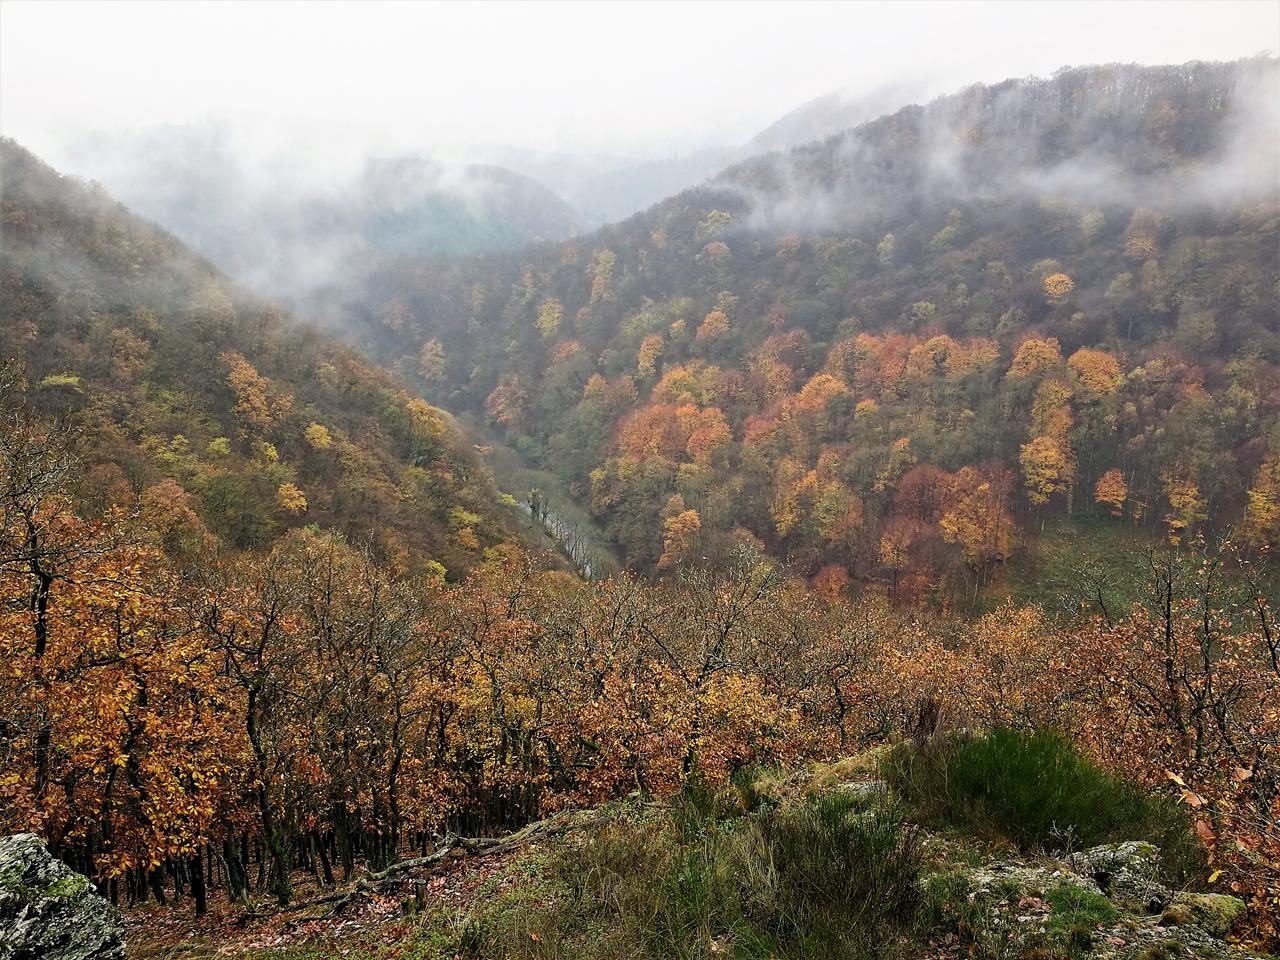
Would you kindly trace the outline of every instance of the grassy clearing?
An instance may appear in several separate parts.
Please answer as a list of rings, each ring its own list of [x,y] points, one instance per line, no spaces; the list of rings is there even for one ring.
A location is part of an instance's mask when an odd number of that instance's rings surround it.
[[[1093,616],[1099,612],[1096,596],[1090,593],[1089,583],[1101,589],[1103,601],[1113,619],[1125,616],[1151,592],[1150,577],[1144,566],[1144,552],[1150,548],[1169,548],[1161,532],[1114,518],[1078,516],[1071,519],[1049,519],[1042,531],[1028,537],[1025,548],[1014,555],[1005,567],[1003,580],[984,595],[983,607],[989,611],[1008,598],[1021,605],[1036,604],[1053,614],[1070,615],[1080,613]],[[1263,567],[1264,582],[1273,593],[1280,589],[1280,565],[1272,562]],[[1226,571],[1228,583],[1234,578],[1229,566]]]
[[[1071,520],[1059,519],[1049,520],[1042,531],[1028,538],[1025,549],[1013,557],[1006,566],[1003,589],[992,590],[986,598],[986,607],[993,607],[1008,598],[1021,605],[1037,604],[1050,611],[1071,611],[1082,598],[1083,573],[1105,585],[1104,600],[1113,616],[1122,616],[1141,597],[1144,584],[1136,558],[1160,537],[1156,533],[1113,518],[1076,517]],[[1096,608],[1090,607],[1087,612],[1096,613]]]

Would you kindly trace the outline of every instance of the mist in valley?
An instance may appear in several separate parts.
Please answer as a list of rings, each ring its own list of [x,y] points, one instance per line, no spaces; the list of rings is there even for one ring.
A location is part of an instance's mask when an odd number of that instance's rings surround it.
[[[753,202],[752,226],[815,229],[850,213],[849,197],[875,185],[858,183],[856,125],[970,86],[1102,62],[1178,63],[1254,55],[1276,24],[1267,4],[1172,7],[1157,17],[1143,5],[1046,4],[992,7],[961,4],[749,5],[727,22],[712,4],[681,7],[540,5],[535,13],[516,5],[313,5],[294,18],[286,5],[224,8],[206,4],[4,4],[0,130],[66,172],[99,182],[130,209],[166,228],[255,291],[295,302],[382,257],[462,255],[565,240],[632,215],[747,161],[771,153],[776,195]],[[1133,196],[1113,157],[1083,155],[1050,167],[1022,163],[1015,177],[1031,192]],[[786,150],[844,134],[852,179],[833,189],[789,188],[790,168],[806,162]],[[947,107],[928,111],[929,188],[968,194],[983,187],[957,171],[957,120],[933,122]],[[1252,188],[1272,154],[1245,146],[1225,167],[1206,170],[1194,192]],[[221,51],[245,66],[226,69]],[[540,43],[523,42],[535,23]]]

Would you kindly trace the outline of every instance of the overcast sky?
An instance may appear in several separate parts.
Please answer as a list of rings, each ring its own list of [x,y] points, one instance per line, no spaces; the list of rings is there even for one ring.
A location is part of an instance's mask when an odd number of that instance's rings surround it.
[[[40,2],[0,0],[0,131],[53,159],[59,143],[91,131],[222,119],[261,131],[300,129],[341,134],[343,141],[426,149],[443,144],[479,143],[654,153],[743,141],[798,104],[836,88],[863,88],[908,77],[946,91],[974,81],[1049,73],[1064,65],[1118,61],[1151,63],[1234,58],[1280,49],[1280,2],[934,3],[473,3],[469,4],[296,2]]]

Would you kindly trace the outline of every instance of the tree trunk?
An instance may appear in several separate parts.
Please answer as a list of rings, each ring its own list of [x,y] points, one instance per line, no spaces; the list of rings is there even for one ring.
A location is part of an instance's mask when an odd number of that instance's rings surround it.
[[[195,903],[195,917],[204,917],[207,912],[207,893],[204,869],[201,853],[197,851],[188,861],[188,865],[191,889],[191,893]]]

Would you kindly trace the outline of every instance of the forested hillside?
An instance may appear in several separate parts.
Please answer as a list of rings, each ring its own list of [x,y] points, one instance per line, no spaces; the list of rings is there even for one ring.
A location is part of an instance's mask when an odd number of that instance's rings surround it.
[[[215,842],[243,892],[250,837],[270,852],[273,888],[287,900],[291,859],[285,845],[309,834],[300,797],[339,826],[348,857],[368,834],[383,858],[395,852],[407,813],[400,792],[436,789],[404,773],[409,726],[426,722],[423,596],[474,569],[518,554],[511,514],[449,418],[348,349],[245,293],[171,237],[136,218],[100,190],[63,177],[9,140],[0,142],[0,314],[0,662],[0,830],[38,832],[114,897],[164,896],[160,865],[182,870],[204,911],[203,865],[212,868]]]
[[[1261,59],[1230,64],[1072,69],[1043,80],[974,87],[923,107],[911,107],[810,147],[750,161],[615,227],[555,247],[441,262],[394,260],[327,298],[359,341],[448,407],[482,409],[532,458],[563,474],[638,568],[651,570],[753,541],[838,585],[850,579],[878,581],[909,595],[981,585],[1050,517],[1100,515],[1176,542],[1208,526],[1233,525],[1258,546],[1279,539],[1280,443],[1277,426],[1280,325],[1276,313],[1278,219],[1274,103],[1277,62]]]
[[[95,508],[130,507],[140,495],[143,509],[162,519],[167,544],[194,551],[214,542],[235,549],[264,549],[287,530],[314,524],[337,531],[405,570],[462,573],[478,560],[484,547],[508,538],[486,471],[443,413],[430,406],[349,349],[290,319],[275,306],[240,292],[219,272],[168,235],[134,217],[102,191],[62,177],[19,147],[8,141],[0,147],[4,246],[0,284],[0,353],[26,382],[30,407],[51,419],[70,416],[82,429],[74,452],[85,467],[80,496]]]

